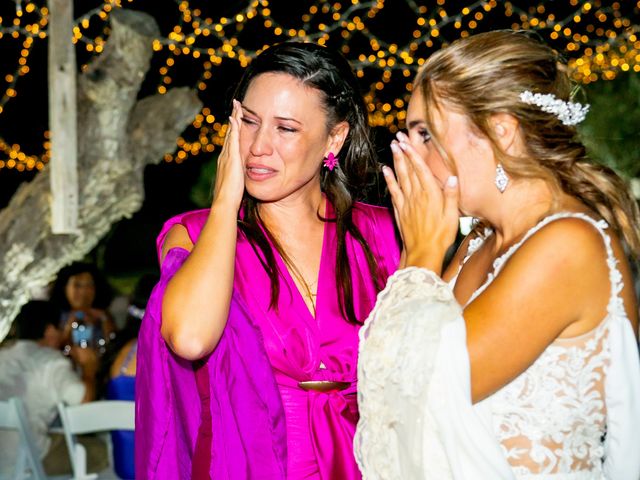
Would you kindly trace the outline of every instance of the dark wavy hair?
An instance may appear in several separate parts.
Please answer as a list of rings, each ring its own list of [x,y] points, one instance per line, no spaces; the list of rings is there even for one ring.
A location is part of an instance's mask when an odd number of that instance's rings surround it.
[[[31,340],[41,340],[44,336],[47,326],[51,325],[58,328],[59,315],[54,306],[49,301],[33,300],[23,306],[15,321],[16,327],[16,335],[18,339]]]
[[[327,131],[331,131],[338,123],[345,121],[349,124],[349,132],[339,156],[339,164],[332,172],[324,168],[321,177],[321,188],[335,209],[335,218],[321,220],[336,222],[338,242],[336,265],[336,281],[342,313],[352,322],[358,322],[354,308],[352,287],[350,281],[348,256],[345,239],[349,234],[362,246],[377,289],[382,288],[382,279],[373,255],[363,236],[352,220],[353,201],[363,198],[367,190],[369,175],[377,169],[375,149],[372,142],[366,106],[359,89],[358,82],[347,60],[337,52],[314,43],[286,42],[271,47],[259,54],[246,69],[234,93],[234,98],[242,101],[252,81],[263,73],[282,73],[296,78],[304,85],[320,92],[326,118]],[[278,243],[262,222],[258,209],[259,202],[245,192],[242,210],[244,215],[238,219],[239,229],[251,243],[254,249],[259,249],[262,263],[271,280],[271,308],[276,308],[279,293],[278,270],[272,249],[269,244],[270,240],[289,267],[295,269]]]
[[[95,298],[92,306],[101,309],[106,309],[109,305],[113,297],[113,291],[111,287],[95,265],[90,263],[80,262],[75,262],[60,270],[55,281],[51,294],[51,302],[61,311],[68,311],[70,307],[65,291],[67,283],[71,277],[85,272],[90,274],[94,280],[95,290]]]

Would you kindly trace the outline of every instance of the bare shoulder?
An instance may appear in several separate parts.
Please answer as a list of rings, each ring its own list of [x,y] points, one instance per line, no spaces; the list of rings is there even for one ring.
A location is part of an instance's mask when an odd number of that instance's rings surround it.
[[[174,224],[167,234],[163,243],[162,248],[161,260],[163,261],[167,253],[173,248],[182,248],[190,252],[193,248],[193,243],[186,228],[180,224]]]
[[[467,340],[471,363],[473,399],[477,401],[496,391],[523,372],[559,337],[567,338],[581,335],[595,328],[605,318],[611,290],[605,243],[602,235],[592,223],[579,218],[570,217],[555,220],[545,225],[528,238],[505,262],[499,272],[482,292],[464,308],[464,316],[467,327]]]
[[[564,296],[569,294],[574,306],[581,305],[580,298],[589,309],[608,300],[609,280],[605,242],[601,233],[593,224],[580,218],[570,217],[555,220],[542,227],[523,243],[507,261],[497,280],[501,277],[503,281],[496,281],[494,285],[514,290],[532,288],[539,292],[546,292],[550,295],[547,300],[557,299],[561,304]],[[591,295],[602,291],[602,295]]]
[[[604,317],[610,294],[610,280],[605,241],[602,234],[592,223],[579,218],[569,217],[552,221],[529,237],[505,264],[503,269],[492,285],[493,295],[507,294],[512,298],[519,298],[521,305],[531,312],[535,311],[546,316],[549,322],[550,331],[562,336],[578,335],[595,327]]]
[[[574,217],[568,217],[552,221],[540,229],[528,239],[523,244],[514,255],[514,259],[519,258],[525,260],[530,256],[539,261],[542,257],[545,261],[540,264],[538,268],[546,268],[556,264],[579,269],[583,266],[590,268],[595,264],[598,257],[606,259],[606,251],[604,237],[592,223],[583,219]],[[602,265],[606,267],[606,262]]]

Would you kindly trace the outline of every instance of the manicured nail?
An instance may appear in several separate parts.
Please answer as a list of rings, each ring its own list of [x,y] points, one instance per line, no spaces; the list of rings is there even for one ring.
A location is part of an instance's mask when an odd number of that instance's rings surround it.
[[[391,175],[392,173],[391,169],[387,166],[383,166],[382,168],[382,172],[385,177],[387,177]]]
[[[458,180],[457,176],[449,176],[446,182],[446,184],[447,186],[452,188],[457,186],[458,184]]]
[[[408,144],[406,142],[402,141],[397,145],[404,151],[406,151],[408,148]]]
[[[393,152],[396,153],[400,153],[401,150],[396,142],[392,142],[390,146]]]
[[[401,142],[406,142],[409,140],[408,136],[401,131],[398,131],[396,134],[396,138]]]

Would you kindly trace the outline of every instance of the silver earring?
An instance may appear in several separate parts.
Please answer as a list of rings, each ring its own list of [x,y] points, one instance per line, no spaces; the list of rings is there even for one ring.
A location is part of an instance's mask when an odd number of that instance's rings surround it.
[[[496,166],[495,185],[502,194],[505,191],[509,182],[509,179],[502,165],[500,163]]]

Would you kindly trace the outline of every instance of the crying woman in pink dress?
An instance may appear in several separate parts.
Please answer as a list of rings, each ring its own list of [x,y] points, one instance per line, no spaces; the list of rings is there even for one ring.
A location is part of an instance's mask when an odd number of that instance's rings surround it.
[[[385,209],[360,203],[368,174],[375,168],[373,146],[370,142],[366,110],[354,76],[346,60],[333,51],[311,43],[285,43],[267,49],[251,63],[237,89],[225,145],[219,157],[213,203],[210,209],[186,213],[168,221],[158,239],[158,251],[163,273],[147,311],[140,336],[137,385],[136,466],[139,478],[332,479],[354,480],[360,477],[351,446],[358,417],[356,373],[359,329],[375,302],[376,294],[400,260],[391,214]]]

